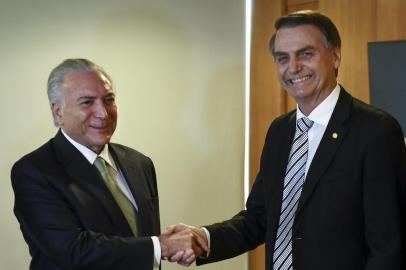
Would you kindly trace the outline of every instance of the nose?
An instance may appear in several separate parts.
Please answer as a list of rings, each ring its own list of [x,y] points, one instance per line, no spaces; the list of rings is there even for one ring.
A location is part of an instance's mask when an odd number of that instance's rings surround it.
[[[103,119],[107,118],[108,113],[107,112],[106,108],[103,102],[98,102],[100,103],[95,104],[94,113],[95,117],[97,117]]]
[[[291,58],[289,62],[289,64],[288,69],[291,74],[295,74],[299,73],[302,67],[300,62],[299,60],[295,58]]]

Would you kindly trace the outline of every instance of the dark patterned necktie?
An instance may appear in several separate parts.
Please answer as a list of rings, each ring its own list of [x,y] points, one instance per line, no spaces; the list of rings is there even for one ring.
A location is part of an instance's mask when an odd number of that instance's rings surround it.
[[[309,119],[304,117],[297,120],[296,130],[294,139],[290,153],[289,159],[285,175],[283,195],[278,229],[275,243],[273,261],[273,270],[284,270],[293,269],[292,262],[292,229],[295,215],[304,182],[306,165],[308,153],[308,131],[312,126],[314,122]]]

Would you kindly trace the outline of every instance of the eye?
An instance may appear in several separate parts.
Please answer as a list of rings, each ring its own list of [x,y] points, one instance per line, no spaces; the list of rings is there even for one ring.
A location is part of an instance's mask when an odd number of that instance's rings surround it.
[[[104,102],[105,100],[105,103],[110,105],[115,103],[115,97],[116,96],[113,95],[105,97]]]
[[[280,64],[284,64],[288,62],[288,57],[284,55],[279,55],[281,56],[276,56],[276,58],[275,58],[277,63]]]
[[[79,103],[81,107],[82,106],[88,106],[92,105],[93,101],[94,100],[88,99],[84,99],[86,100],[83,100]]]
[[[300,56],[302,59],[311,59],[309,58],[313,57],[314,53],[311,51],[305,51],[301,53]]]

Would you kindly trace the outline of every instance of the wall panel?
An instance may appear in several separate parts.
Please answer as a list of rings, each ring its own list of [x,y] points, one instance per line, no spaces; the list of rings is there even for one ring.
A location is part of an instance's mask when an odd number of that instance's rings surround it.
[[[376,38],[377,41],[392,40],[406,39],[406,27],[405,23],[406,5],[406,0],[376,0]]]
[[[286,7],[286,14],[290,14],[289,13],[301,10],[317,10],[318,6],[318,1],[312,1],[312,2],[296,4],[288,5]]]
[[[281,0],[255,0],[253,8],[252,49],[251,56],[251,110],[250,121],[251,125],[250,130],[250,178],[251,184],[254,180],[259,168],[259,161],[266,133],[272,120],[278,116],[284,111],[285,103],[285,98],[284,93],[281,89],[276,75],[276,71],[272,57],[269,52],[268,46],[270,38],[274,30],[274,22],[283,12],[284,6]],[[251,252],[250,251],[249,261],[250,269],[255,270],[263,270],[265,261],[264,256],[264,247],[262,246]]]
[[[375,12],[376,8],[374,0],[360,0],[356,1],[348,0],[319,0],[319,10],[331,18],[338,28],[342,38],[341,63],[339,70],[338,82],[342,84],[351,94],[366,102],[369,102],[369,88],[368,77],[367,54],[367,41],[375,39]]]

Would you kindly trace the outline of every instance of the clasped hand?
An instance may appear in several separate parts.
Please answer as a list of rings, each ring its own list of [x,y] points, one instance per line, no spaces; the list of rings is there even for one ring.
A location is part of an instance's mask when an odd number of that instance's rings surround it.
[[[208,245],[208,241],[205,233],[202,229],[180,223],[171,226],[166,229],[159,238],[161,249],[162,259],[167,259],[172,262],[177,262],[182,265],[188,266],[193,263],[196,259],[198,257],[204,256],[209,251]]]

